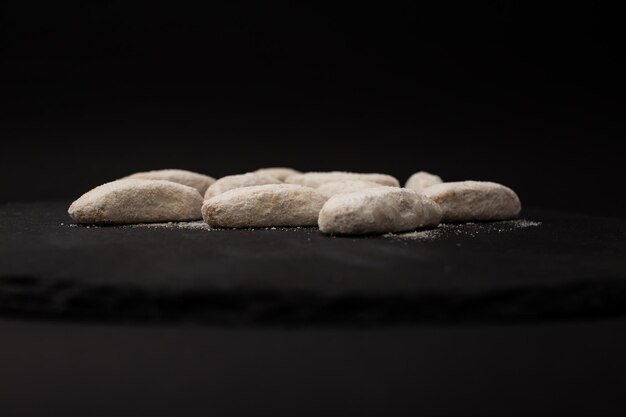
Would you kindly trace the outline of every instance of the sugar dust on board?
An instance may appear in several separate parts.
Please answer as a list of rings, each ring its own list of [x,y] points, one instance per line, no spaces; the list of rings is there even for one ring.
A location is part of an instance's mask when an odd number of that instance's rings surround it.
[[[386,238],[408,240],[420,240],[424,241],[431,240],[436,240],[448,236],[456,236],[475,237],[485,234],[513,232],[517,230],[522,229],[541,226],[542,222],[533,221],[522,219],[516,220],[501,221],[489,223],[465,223],[461,224],[451,223],[443,223],[434,229],[415,231],[404,233],[387,233],[382,236]]]

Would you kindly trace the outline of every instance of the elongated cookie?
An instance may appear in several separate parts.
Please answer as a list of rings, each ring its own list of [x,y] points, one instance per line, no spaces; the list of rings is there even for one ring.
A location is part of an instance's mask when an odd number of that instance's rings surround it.
[[[212,227],[233,228],[283,226],[312,226],[317,224],[318,214],[326,199],[313,188],[292,184],[269,184],[232,189],[204,201],[202,208],[202,214],[205,221]]]
[[[94,224],[117,224],[198,220],[201,216],[202,197],[195,188],[169,181],[161,180],[131,179],[121,179],[97,187],[87,192],[71,204],[68,211],[70,217],[79,223]]]
[[[346,234],[357,235],[407,231],[422,227],[430,227],[438,225],[441,219],[442,213],[439,205],[427,197],[414,191],[405,188],[387,187],[365,189],[351,193],[339,194],[332,197],[325,203],[319,215],[319,227],[322,232],[332,234]]]
[[[432,199],[440,205],[443,211],[443,221],[456,222],[470,221],[501,220],[517,218],[521,210],[521,203],[515,192],[506,186],[493,182],[464,181],[460,182],[451,182],[434,185],[424,190],[424,194]]]
[[[190,171],[178,169],[163,169],[144,172],[140,172],[129,175],[124,179],[142,179],[165,180],[189,186],[197,189],[200,194],[203,195],[209,186],[215,182],[214,178],[209,176]]]
[[[360,173],[333,171],[331,172],[309,172],[290,176],[286,178],[285,182],[287,183],[298,184],[316,188],[325,183],[339,181],[358,180],[369,181],[381,184],[382,185],[399,187],[399,181],[395,178],[389,175],[374,173]]]
[[[258,169],[254,172],[259,174],[268,175],[277,179],[283,181],[288,177],[292,175],[296,175],[301,173],[301,172],[291,168],[283,167],[270,167]]]
[[[283,182],[272,176],[256,173],[246,173],[244,174],[232,175],[223,177],[219,179],[207,189],[204,198],[207,199],[233,189],[252,186],[270,184],[279,184]]]
[[[357,180],[349,180],[347,181],[337,181],[321,184],[317,189],[318,192],[328,197],[329,198],[337,194],[340,194],[357,191],[369,188],[384,187],[383,185],[371,181]]]

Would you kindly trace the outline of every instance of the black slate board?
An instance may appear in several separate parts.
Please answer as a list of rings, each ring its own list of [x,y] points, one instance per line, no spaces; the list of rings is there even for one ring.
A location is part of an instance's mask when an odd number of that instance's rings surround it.
[[[314,228],[263,230],[193,230],[170,228],[85,227],[72,225],[66,213],[67,203],[11,203],[0,206],[0,310],[3,314],[90,319],[153,320],[186,320],[228,323],[257,322],[301,323],[322,322],[347,322],[362,323],[434,320],[505,320],[619,315],[626,312],[626,221],[541,210],[524,210],[523,218],[543,223],[536,227],[515,228],[508,222],[467,224],[439,229],[436,238],[411,240],[382,237],[327,237]]]

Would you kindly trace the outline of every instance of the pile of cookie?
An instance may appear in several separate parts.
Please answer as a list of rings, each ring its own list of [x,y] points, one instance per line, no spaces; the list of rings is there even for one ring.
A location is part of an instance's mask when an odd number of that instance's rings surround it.
[[[506,186],[492,182],[471,181],[445,182],[438,176],[421,171],[411,175],[403,188],[397,179],[387,174],[340,172],[300,172],[290,168],[266,168],[243,174],[226,176],[217,180],[209,176],[184,170],[170,169],[136,173],[130,176],[93,188],[71,204],[68,213],[76,223],[105,225],[141,223],[194,221],[201,218],[213,228],[250,228],[284,226],[318,226],[321,231],[328,234],[360,235],[410,231],[420,228],[436,227],[440,222],[494,221],[517,218],[521,210],[521,203],[516,193]]]

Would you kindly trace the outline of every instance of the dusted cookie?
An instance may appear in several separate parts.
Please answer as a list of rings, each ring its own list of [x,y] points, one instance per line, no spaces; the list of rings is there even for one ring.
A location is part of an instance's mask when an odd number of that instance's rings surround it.
[[[443,213],[443,221],[456,222],[490,220],[501,220],[517,218],[521,210],[521,204],[519,198],[513,190],[500,184],[490,182],[465,181],[444,183],[432,186],[425,190],[424,194],[432,199],[442,207]]]
[[[392,187],[377,187],[345,194],[339,194],[332,197],[325,203],[319,215],[319,227],[322,232],[333,234],[356,234],[354,235],[394,232],[408,231],[421,227],[435,226],[439,224],[442,216],[441,208],[429,198],[412,190]]]
[[[287,183],[298,184],[316,188],[323,184],[330,182],[356,180],[369,181],[388,186],[399,187],[399,181],[395,178],[389,175],[374,173],[358,173],[333,171],[334,172],[309,172],[288,177],[285,181]]]
[[[433,185],[439,184],[443,182],[441,177],[429,173],[424,171],[420,171],[414,174],[406,181],[405,187],[412,189],[418,192],[423,192],[427,188]]]
[[[228,228],[262,227],[279,226],[312,226],[317,224],[318,214],[326,199],[313,188],[290,184],[268,184],[234,189],[215,196],[211,199],[205,200],[202,209],[203,218],[210,226]]]
[[[233,175],[222,177],[209,187],[204,196],[205,200],[230,190],[243,187],[270,184],[279,184],[283,182],[274,177],[262,174],[254,173],[247,173],[243,174]]]
[[[346,193],[363,190],[368,188],[383,187],[381,184],[369,181],[359,180],[349,180],[347,181],[336,181],[323,184],[318,187],[317,190],[319,193],[324,195],[329,198],[337,194],[341,194]]]
[[[209,176],[185,170],[175,169],[163,169],[144,172],[139,172],[126,177],[123,179],[142,179],[165,180],[189,186],[197,189],[200,194],[203,195],[209,186],[215,182],[215,179]]]
[[[283,181],[288,177],[292,175],[300,174],[300,171],[295,170],[291,168],[283,167],[271,167],[267,168],[262,168],[253,172],[256,173],[266,175],[273,177],[281,181]]]
[[[73,202],[68,211],[69,215],[78,223],[97,224],[115,224],[197,220],[201,217],[202,197],[195,188],[173,182],[162,180],[122,179],[96,187],[89,191]]]

